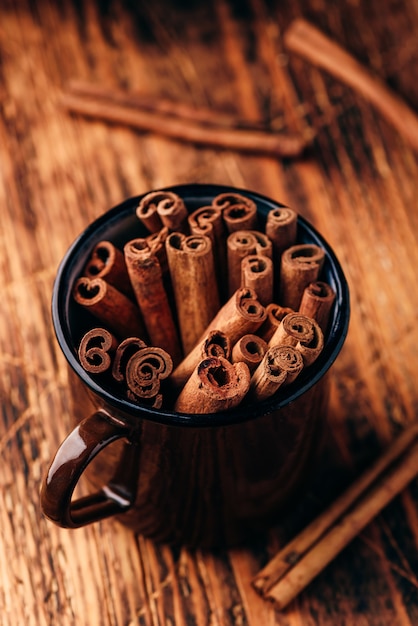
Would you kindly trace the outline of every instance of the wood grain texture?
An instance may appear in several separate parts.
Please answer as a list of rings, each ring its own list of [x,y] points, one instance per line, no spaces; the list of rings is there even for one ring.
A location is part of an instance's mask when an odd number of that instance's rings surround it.
[[[418,110],[418,85],[416,81],[418,2],[333,2],[329,0],[229,0],[135,3],[125,0],[62,0],[5,0],[0,7],[0,270],[2,289],[0,311],[0,525],[0,619],[2,626],[173,625],[323,626],[411,626],[418,623],[418,482],[413,482],[282,614],[258,597],[249,584],[252,577],[278,549],[320,511],[405,426],[417,419],[418,209],[418,157],[393,128],[348,87],[283,50],[281,35],[294,17],[305,17],[345,46]],[[62,530],[43,519],[39,509],[39,486],[54,451],[71,427],[65,363],[54,337],[50,317],[51,289],[57,266],[68,246],[92,219],[127,197],[173,183],[208,182],[251,188],[285,203],[310,220],[332,245],[344,268],[351,288],[352,316],[348,339],[333,369],[328,437],[309,481],[279,527],[238,550],[206,553],[156,545],[109,520],[77,531]],[[59,93],[73,77],[216,108],[250,121],[265,119],[274,127],[296,132],[310,126],[318,131],[312,150],[303,160],[289,161],[205,149],[67,114],[57,106]]]

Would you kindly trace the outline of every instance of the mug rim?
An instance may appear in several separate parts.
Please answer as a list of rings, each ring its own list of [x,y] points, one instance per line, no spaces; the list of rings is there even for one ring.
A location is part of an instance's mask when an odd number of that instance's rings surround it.
[[[309,242],[318,244],[325,249],[327,258],[334,276],[336,296],[333,317],[330,323],[324,348],[315,363],[315,368],[312,375],[301,376],[293,383],[287,387],[281,388],[269,399],[256,403],[240,404],[236,407],[219,413],[195,414],[188,414],[165,409],[155,409],[141,405],[113,393],[101,385],[87,372],[83,369],[77,357],[72,343],[68,310],[68,293],[74,279],[70,279],[71,270],[78,252],[85,247],[88,241],[115,222],[120,215],[133,207],[133,212],[141,199],[150,191],[128,198],[105,212],[89,224],[76,238],[66,251],[58,267],[52,291],[51,311],[54,330],[56,338],[69,366],[88,388],[104,402],[129,418],[140,418],[165,424],[200,427],[228,425],[254,419],[283,408],[303,395],[324,376],[336,359],[344,343],[348,330],[350,314],[350,305],[348,284],[341,266],[332,248],[324,238],[305,218],[298,214],[298,231],[301,226]],[[257,192],[232,186],[213,184],[190,183],[163,187],[151,191],[173,191],[181,197],[194,197],[197,201],[200,197],[214,196],[223,193],[238,193],[243,194],[255,201],[259,213],[261,204],[266,210],[286,206]]]

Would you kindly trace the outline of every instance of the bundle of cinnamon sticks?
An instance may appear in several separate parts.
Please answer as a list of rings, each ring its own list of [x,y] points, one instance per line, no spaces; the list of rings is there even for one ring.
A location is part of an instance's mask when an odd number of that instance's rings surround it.
[[[326,252],[316,244],[297,243],[297,213],[288,207],[271,209],[264,227],[260,227],[256,203],[242,193],[222,193],[213,198],[211,204],[189,212],[182,198],[173,191],[151,191],[143,197],[136,210],[136,215],[149,234],[141,238],[127,239],[122,250],[110,241],[100,241],[93,249],[81,275],[73,285],[73,296],[78,305],[91,313],[99,323],[86,331],[78,345],[79,360],[85,370],[131,401],[185,413],[214,413],[235,407],[245,399],[251,402],[265,399],[296,380],[301,371],[312,365],[322,350],[335,295],[331,286],[322,280],[321,272]]]

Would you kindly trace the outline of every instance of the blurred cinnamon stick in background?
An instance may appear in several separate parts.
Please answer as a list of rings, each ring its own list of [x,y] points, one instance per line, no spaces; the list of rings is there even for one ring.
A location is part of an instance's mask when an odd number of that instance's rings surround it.
[[[304,19],[298,19],[291,23],[284,36],[284,45],[288,50],[297,54],[309,62],[328,72],[338,79],[352,88],[368,101],[398,130],[414,149],[418,151],[418,117],[409,106],[380,79],[374,75],[360,63],[348,52],[314,26]]]
[[[169,114],[158,105],[158,99],[153,103],[149,100],[141,103],[140,98],[114,90],[95,87],[74,89],[74,84],[70,84],[67,92],[61,95],[60,104],[69,111],[94,119],[125,125],[147,132],[152,132],[186,142],[212,147],[262,154],[269,154],[278,157],[299,157],[311,143],[314,133],[308,129],[304,135],[248,128],[225,126],[222,113],[220,121],[216,121],[213,112],[209,117],[212,123],[203,122],[200,115],[191,114],[190,109],[184,110],[176,106],[177,115]]]

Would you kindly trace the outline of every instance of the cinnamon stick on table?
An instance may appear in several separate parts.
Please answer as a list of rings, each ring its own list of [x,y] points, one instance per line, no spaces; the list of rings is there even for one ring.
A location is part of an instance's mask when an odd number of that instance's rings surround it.
[[[87,96],[68,93],[63,93],[60,99],[60,105],[72,112],[94,119],[99,119],[112,123],[126,125],[136,129],[154,133],[182,141],[201,145],[261,154],[269,154],[278,157],[299,157],[311,143],[313,136],[311,132],[301,135],[280,133],[253,129],[235,128],[227,128],[214,125],[210,126],[196,120],[168,115],[148,108],[141,108],[138,104],[113,102],[110,98],[106,99],[93,94]]]
[[[414,149],[418,151],[418,117],[399,96],[389,89],[382,80],[375,76],[337,43],[328,37],[307,21],[302,19],[296,19],[289,27],[284,36],[284,44],[287,49],[301,56],[306,60],[330,73],[338,79],[350,86],[367,100],[398,130]]]
[[[397,494],[401,492],[418,473],[418,425],[415,424],[404,432],[381,456],[371,467],[367,470],[317,518],[276,555],[254,578],[252,582],[255,589],[265,598],[274,602],[278,608],[284,609],[335,557]]]

